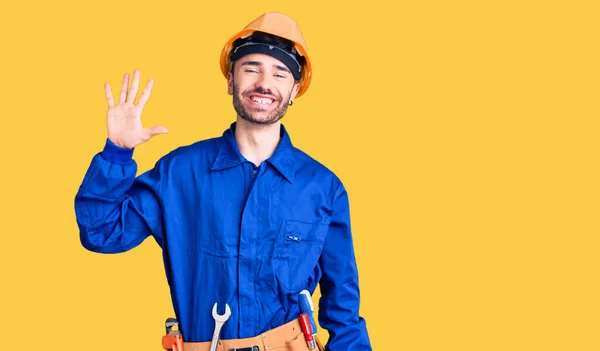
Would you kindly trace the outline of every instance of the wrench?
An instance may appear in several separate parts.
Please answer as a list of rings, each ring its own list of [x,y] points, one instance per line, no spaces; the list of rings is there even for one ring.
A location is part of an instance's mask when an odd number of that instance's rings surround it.
[[[210,351],[216,351],[217,344],[222,326],[229,318],[231,314],[230,307],[226,303],[226,309],[225,314],[221,315],[217,314],[217,303],[214,303],[212,311],[212,315],[215,321],[215,327],[212,340],[211,342]]]

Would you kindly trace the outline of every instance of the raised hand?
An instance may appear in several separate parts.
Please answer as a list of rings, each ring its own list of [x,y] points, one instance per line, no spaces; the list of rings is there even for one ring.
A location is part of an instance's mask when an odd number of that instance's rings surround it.
[[[129,80],[129,73],[124,74],[120,95],[119,105],[115,105],[110,86],[108,82],[105,83],[105,89],[108,105],[107,120],[108,138],[115,144],[121,147],[131,149],[138,145],[147,141],[152,137],[159,134],[164,134],[168,132],[166,127],[162,126],[155,126],[151,128],[143,128],[141,118],[142,111],[149,98],[154,83],[153,79],[149,79],[136,105],[135,100],[138,90],[140,75],[140,70],[134,70],[131,86],[127,91]]]

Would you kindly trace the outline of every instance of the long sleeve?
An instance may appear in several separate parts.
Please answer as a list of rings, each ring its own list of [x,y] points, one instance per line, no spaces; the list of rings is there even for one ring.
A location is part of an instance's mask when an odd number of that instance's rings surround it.
[[[103,150],[94,156],[75,197],[75,211],[82,245],[88,250],[101,253],[120,253],[136,247],[150,235],[154,236],[159,245],[163,246],[163,230],[161,204],[159,197],[161,177],[164,168],[160,160],[155,167],[136,178],[137,165],[133,159],[133,149],[127,149],[117,146],[107,139]]]
[[[340,183],[334,204],[332,218],[320,261],[320,265],[323,273],[320,283],[321,297],[319,301],[319,324],[328,331],[330,338],[324,348],[329,351],[350,351],[359,350],[363,351],[372,349],[366,327],[366,320],[359,315],[360,299],[358,272],[354,251],[351,228],[348,195],[344,187]]]

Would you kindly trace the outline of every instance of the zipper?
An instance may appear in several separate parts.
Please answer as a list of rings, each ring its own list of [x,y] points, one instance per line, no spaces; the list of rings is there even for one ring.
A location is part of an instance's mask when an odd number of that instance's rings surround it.
[[[289,241],[301,242],[299,241],[303,240],[299,237],[291,235],[286,235],[286,239]]]

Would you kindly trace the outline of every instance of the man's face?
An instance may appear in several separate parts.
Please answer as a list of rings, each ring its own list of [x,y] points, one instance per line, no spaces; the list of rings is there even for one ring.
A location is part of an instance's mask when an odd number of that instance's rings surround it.
[[[245,120],[255,124],[268,125],[278,121],[285,115],[290,100],[294,98],[297,93],[299,87],[288,68],[280,61],[268,55],[260,54],[249,54],[237,60],[234,64],[234,74],[229,73],[228,82],[228,93],[233,96],[233,105],[238,115]]]

